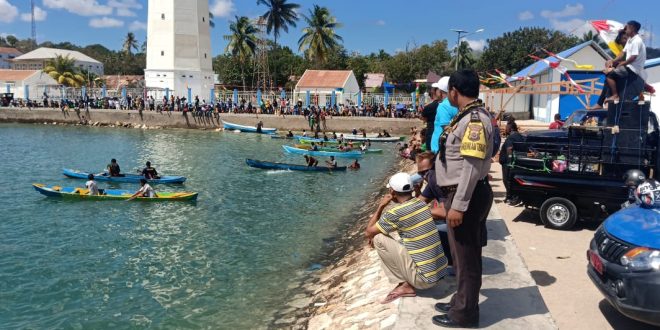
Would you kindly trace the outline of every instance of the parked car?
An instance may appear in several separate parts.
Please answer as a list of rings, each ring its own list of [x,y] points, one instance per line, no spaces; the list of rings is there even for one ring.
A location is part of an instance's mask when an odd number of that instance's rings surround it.
[[[609,216],[606,220],[597,230],[587,252],[588,265],[587,272],[591,280],[614,308],[628,317],[660,327],[660,208],[660,186],[651,193],[655,196],[644,200],[640,203],[631,205]],[[652,201],[651,205],[643,203]]]

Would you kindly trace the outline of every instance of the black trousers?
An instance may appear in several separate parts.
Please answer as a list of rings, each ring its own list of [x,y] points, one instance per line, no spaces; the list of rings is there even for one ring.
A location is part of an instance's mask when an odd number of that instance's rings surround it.
[[[478,183],[471,198],[468,208],[464,213],[462,224],[457,227],[448,229],[449,241],[458,284],[457,292],[450,301],[451,308],[448,314],[450,319],[462,325],[479,322],[479,293],[482,282],[482,249],[486,240],[485,223],[493,201],[493,193],[490,185],[486,179]],[[451,207],[451,203],[454,197],[454,192],[447,196],[445,207],[448,211]]]
[[[507,164],[503,164],[501,165],[502,171],[502,181],[506,191],[506,198],[508,199],[512,197],[511,195],[510,188],[509,176],[510,170],[509,166]]]

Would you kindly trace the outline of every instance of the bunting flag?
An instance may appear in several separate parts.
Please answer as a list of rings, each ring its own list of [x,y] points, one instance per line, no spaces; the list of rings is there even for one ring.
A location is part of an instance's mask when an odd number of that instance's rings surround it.
[[[511,81],[523,81],[527,80],[531,82],[531,84],[535,84],[537,82],[532,77],[526,76],[522,77],[516,76],[509,76],[503,73],[497,69],[494,70],[499,74],[499,75],[501,78],[508,82]]]
[[[560,62],[552,62],[547,59],[543,59],[531,54],[530,53],[529,57],[537,61],[542,61],[548,65],[551,68],[559,72],[566,77],[566,78],[571,84],[575,86],[577,90],[581,93],[585,93],[581,86],[574,81],[570,76],[566,67],[561,65],[560,66]]]
[[[555,58],[561,62],[562,61],[566,61],[574,64],[575,68],[585,70],[592,70],[594,69],[594,65],[588,64],[580,64],[574,60],[564,58],[557,55],[545,49],[541,48],[541,50],[550,56]]]
[[[589,22],[592,26],[598,33],[600,38],[606,43],[611,51],[617,56],[623,51],[623,47],[615,42],[615,40],[620,30],[624,28],[624,24],[616,21],[608,20],[595,20]]]

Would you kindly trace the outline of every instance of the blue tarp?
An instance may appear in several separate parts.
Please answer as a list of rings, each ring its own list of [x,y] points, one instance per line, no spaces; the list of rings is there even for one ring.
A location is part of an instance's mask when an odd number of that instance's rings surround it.
[[[383,86],[385,92],[393,93],[395,87],[394,85],[384,81]]]
[[[361,90],[359,93],[358,91],[357,98],[357,103],[358,107],[361,105],[362,101],[362,95]]]

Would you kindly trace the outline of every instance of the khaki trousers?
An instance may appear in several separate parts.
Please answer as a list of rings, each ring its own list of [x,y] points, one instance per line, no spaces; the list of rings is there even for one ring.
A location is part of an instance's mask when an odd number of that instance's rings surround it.
[[[378,234],[373,239],[374,246],[384,266],[384,270],[391,283],[397,283],[406,282],[415,288],[421,290],[430,288],[435,286],[439,283],[429,283],[423,280],[421,276],[417,274],[416,267],[406,248],[400,243],[389,236],[382,234]]]

